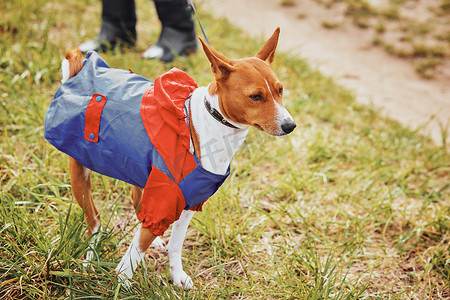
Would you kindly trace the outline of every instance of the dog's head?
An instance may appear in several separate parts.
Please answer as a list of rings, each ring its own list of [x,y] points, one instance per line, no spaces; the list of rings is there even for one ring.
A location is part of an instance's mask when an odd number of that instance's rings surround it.
[[[293,119],[282,103],[283,89],[283,85],[277,77],[273,70],[271,65],[274,59],[275,51],[277,46],[280,30],[278,27],[273,34],[258,52],[255,57],[246,58],[237,60],[232,60],[226,57],[200,39],[205,53],[208,59],[211,63],[211,68],[216,80],[210,86],[210,94],[219,94],[219,103],[221,111],[226,118],[236,123],[253,126],[256,128],[269,134],[278,136],[287,134],[293,131],[296,125]]]

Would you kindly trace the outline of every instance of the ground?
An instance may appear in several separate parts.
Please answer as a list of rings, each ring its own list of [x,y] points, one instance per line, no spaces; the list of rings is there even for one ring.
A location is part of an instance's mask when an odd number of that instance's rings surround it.
[[[414,47],[422,49],[415,40],[421,37],[420,34],[397,30],[401,25],[420,28],[426,24],[437,25],[422,30],[430,36],[447,35],[450,21],[446,1],[412,0],[401,1],[383,0],[372,0],[367,2],[379,10],[392,2],[404,4],[396,12],[400,17],[383,19],[367,18],[355,18],[355,13],[349,13],[349,3],[365,3],[364,1],[302,0],[281,1],[265,0],[210,0],[202,3],[209,11],[217,16],[223,16],[253,36],[268,37],[277,26],[281,27],[280,49],[306,59],[323,73],[337,80],[341,84],[352,90],[361,103],[372,105],[398,121],[431,136],[436,143],[441,145],[443,136],[448,137],[448,131],[450,115],[450,76],[449,41],[436,38],[431,42],[440,43],[436,56],[439,60],[438,66],[424,71],[420,66],[436,59],[425,53],[405,54],[407,45],[403,49],[404,40],[414,42]],[[441,14],[433,13],[439,8],[447,10]],[[396,44],[393,44],[394,37],[399,37]],[[414,35],[415,41],[410,38],[407,34]],[[384,47],[374,46],[384,42]]]
[[[101,2],[96,0],[64,2],[56,0],[0,1],[0,195],[0,299],[345,299],[450,299],[450,161],[447,149],[383,116],[371,107],[357,104],[348,90],[334,82],[353,86],[360,99],[377,103],[375,95],[394,97],[386,91],[398,87],[408,101],[420,94],[429,104],[432,97],[446,92],[442,88],[448,56],[448,48],[415,47],[416,54],[434,56],[434,67],[416,69],[415,63],[423,58],[408,57],[408,52],[391,44],[389,31],[393,23],[370,16],[380,15],[362,4],[365,0],[296,0],[220,2],[213,0],[195,1],[210,40],[217,50],[232,58],[250,57],[264,44],[262,39],[249,38],[233,25],[250,20],[252,24],[243,27],[259,37],[281,27],[281,46],[273,64],[275,72],[286,88],[283,102],[299,125],[291,135],[273,138],[252,128],[243,147],[233,160],[230,177],[205,205],[203,212],[195,215],[188,232],[183,253],[184,268],[194,281],[194,289],[186,293],[171,284],[167,254],[154,248],[146,252],[145,263],[136,271],[130,291],[117,284],[115,268],[125,252],[138,225],[131,203],[129,185],[114,179],[92,173],[94,196],[102,221],[99,243],[91,249],[82,210],[74,201],[68,171],[68,158],[45,141],[42,128],[46,111],[61,80],[61,61],[66,50],[96,36],[100,24]],[[111,67],[132,70],[153,80],[174,66],[192,75],[200,86],[212,81],[210,65],[201,49],[188,57],[179,57],[171,65],[141,59],[142,53],[157,40],[160,30],[153,3],[147,0],[136,0],[139,38],[136,47],[101,54]],[[417,12],[425,0],[384,0]],[[231,23],[210,14],[230,4]],[[94,250],[95,259],[89,268],[82,267],[88,250]],[[396,93],[397,112],[411,107]],[[357,70],[355,62],[365,59],[372,72]],[[426,0],[444,9],[450,0]],[[432,32],[428,25],[423,28],[410,23],[415,30]],[[395,9],[382,13],[395,21]],[[388,54],[388,50],[404,56],[401,60]],[[436,78],[425,81],[417,74],[431,76]],[[359,92],[370,87],[375,94]],[[402,39],[406,45],[415,37]],[[375,78],[364,81],[367,74]],[[322,76],[317,67],[330,77]],[[420,87],[429,93],[417,92]],[[169,231],[162,239],[168,241]]]

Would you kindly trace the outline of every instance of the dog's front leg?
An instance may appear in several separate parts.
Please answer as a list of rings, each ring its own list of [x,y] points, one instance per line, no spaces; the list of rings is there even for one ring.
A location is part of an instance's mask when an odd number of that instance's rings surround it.
[[[172,231],[168,245],[167,249],[169,257],[170,273],[174,284],[179,287],[183,287],[185,289],[191,289],[193,285],[192,279],[184,272],[182,265],[182,257],[181,253],[183,244],[188,226],[194,214],[194,211],[184,210],[181,215],[179,219],[173,225]]]
[[[116,272],[119,273],[118,278],[125,286],[129,287],[131,283],[127,280],[132,277],[135,270],[144,257],[145,252],[156,236],[147,229],[149,228],[143,228],[140,225],[129,247],[116,269]]]

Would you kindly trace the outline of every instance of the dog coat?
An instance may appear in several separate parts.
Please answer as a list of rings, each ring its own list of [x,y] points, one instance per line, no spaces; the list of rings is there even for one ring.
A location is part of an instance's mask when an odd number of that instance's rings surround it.
[[[141,210],[138,216],[144,226],[156,235],[162,235],[169,225],[178,219],[183,209],[201,210],[202,203],[213,195],[229,175],[230,168],[224,176],[215,174],[203,169],[196,156],[190,153],[190,135],[184,111],[185,101],[198,86],[188,74],[175,68],[156,79],[154,84],[147,79],[130,71],[110,68],[104,60],[95,52],[89,52],[79,73],[64,83],[57,91],[46,113],[44,124],[44,136],[56,148],[74,158],[84,166],[94,171],[126,182],[144,188]]]

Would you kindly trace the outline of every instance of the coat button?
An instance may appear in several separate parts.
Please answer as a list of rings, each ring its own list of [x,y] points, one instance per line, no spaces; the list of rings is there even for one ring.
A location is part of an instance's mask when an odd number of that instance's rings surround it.
[[[96,99],[97,103],[98,102],[102,101],[102,97],[101,96],[97,96]]]
[[[90,133],[89,136],[90,139],[93,140],[95,139],[95,135],[92,133]]]

